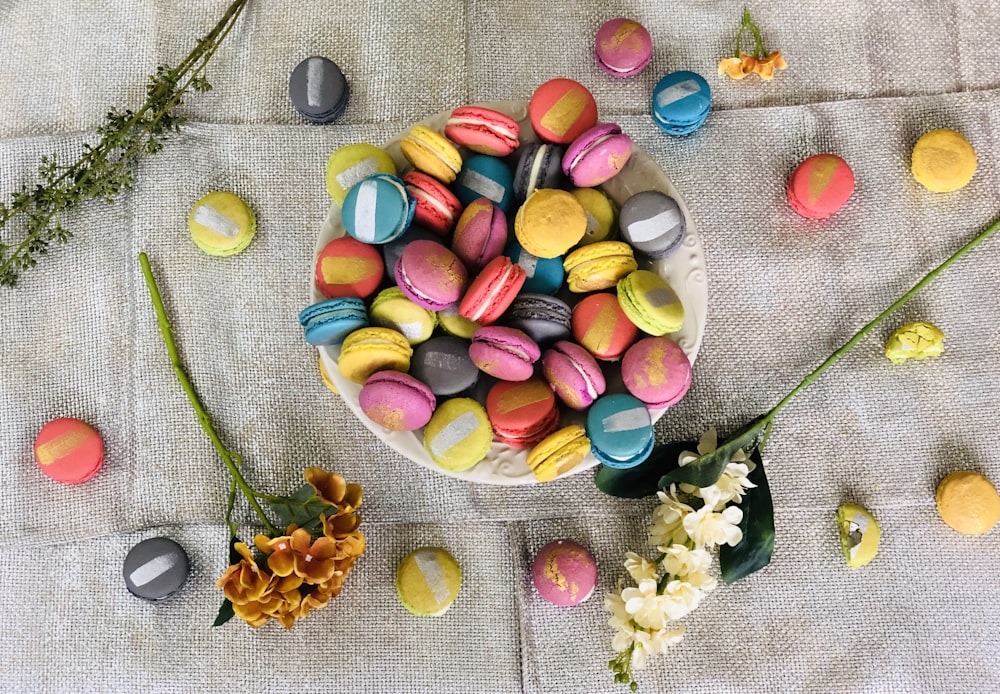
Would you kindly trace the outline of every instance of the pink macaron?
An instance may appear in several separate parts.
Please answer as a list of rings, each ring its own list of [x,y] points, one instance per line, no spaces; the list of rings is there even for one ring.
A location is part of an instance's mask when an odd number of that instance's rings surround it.
[[[395,431],[413,431],[427,424],[435,410],[436,398],[428,386],[408,374],[388,370],[374,373],[366,381],[358,396],[360,406],[365,415],[375,423]]]
[[[444,135],[455,143],[466,147],[478,153],[501,157],[511,154],[519,145],[520,128],[518,122],[504,114],[487,108],[476,106],[463,106],[454,110],[444,128]]]
[[[459,315],[483,326],[496,322],[518,295],[526,280],[526,272],[517,264],[512,262],[510,258],[501,255],[490,261],[475,278],[469,287],[459,306]]]
[[[527,381],[533,374],[534,366],[541,354],[538,345],[525,333],[515,328],[496,326],[489,326],[478,329],[473,335],[468,355],[481,371],[501,380],[510,381]]]
[[[667,337],[649,337],[638,341],[627,350],[622,358],[621,373],[626,388],[634,396],[652,408],[660,409],[668,407],[680,401],[690,387],[692,380],[692,368],[689,360],[682,348]]]
[[[543,599],[554,605],[564,607],[574,606],[588,599],[596,587],[598,572],[596,560],[588,550],[572,540],[560,539],[547,544],[540,549],[532,563],[532,580],[536,590]]]
[[[648,65],[652,58],[653,48],[650,34],[643,26],[633,20],[625,18],[617,18],[608,21],[601,26],[595,38],[595,58],[599,67],[608,74],[614,77],[626,77],[638,74]]]
[[[595,187],[615,176],[626,164],[632,153],[632,141],[617,124],[607,123],[598,125],[586,131],[574,140],[567,150],[562,160],[562,169],[574,185],[581,188]]]
[[[789,203],[793,210],[802,216],[811,219],[823,219],[831,216],[844,206],[853,193],[855,185],[855,179],[852,169],[840,156],[825,153],[812,156],[803,161],[792,173],[787,184],[787,195]]]
[[[419,171],[411,171],[402,177],[407,189],[416,201],[414,223],[427,229],[440,236],[445,236],[452,231],[462,211],[462,205],[456,196],[444,185],[436,179]]]
[[[395,268],[395,277],[397,285],[408,298],[419,306],[432,310],[443,310],[457,303],[465,291],[468,281],[467,271],[459,258],[449,249],[437,242],[424,240],[416,240],[405,247]]]
[[[542,360],[544,376],[563,403],[575,410],[583,410],[590,406],[606,390],[606,379],[600,367],[592,355],[581,346],[569,341],[558,341],[544,353]]]
[[[466,207],[456,224],[451,244],[451,248],[462,261],[470,272],[478,272],[493,259],[501,255],[507,240],[507,219],[502,209],[487,198],[483,197],[475,200]]]

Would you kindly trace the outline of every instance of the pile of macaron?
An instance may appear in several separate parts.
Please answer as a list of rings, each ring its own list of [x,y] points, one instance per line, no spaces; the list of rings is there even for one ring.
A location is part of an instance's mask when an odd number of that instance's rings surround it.
[[[657,273],[640,268],[677,250],[685,235],[685,220],[677,201],[657,189],[637,193],[618,205],[600,186],[620,173],[632,155],[632,140],[615,124],[599,123],[595,98],[582,84],[561,77],[540,85],[529,102],[528,119],[536,137],[525,137],[520,123],[502,112],[478,106],[455,108],[440,131],[418,124],[403,136],[398,147],[412,169],[401,173],[387,151],[363,142],[342,147],[331,155],[327,169],[327,191],[340,206],[344,235],[330,241],[317,255],[315,285],[325,299],[301,311],[300,320],[310,345],[339,347],[338,368],[343,379],[360,385],[359,407],[371,421],[389,430],[420,432],[427,454],[442,468],[456,472],[471,468],[487,456],[494,442],[529,451],[526,458],[538,481],[550,480],[576,467],[590,453],[607,466],[636,466],[648,456],[653,445],[652,410],[661,410],[679,401],[691,385],[691,366],[683,350],[668,336],[683,327],[684,309],[674,290]]]

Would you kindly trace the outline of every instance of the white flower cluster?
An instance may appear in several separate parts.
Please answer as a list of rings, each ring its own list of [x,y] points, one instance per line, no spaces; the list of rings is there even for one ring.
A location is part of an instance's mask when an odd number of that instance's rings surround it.
[[[743,516],[742,510],[730,502],[740,503],[747,488],[756,486],[747,479],[755,464],[740,450],[734,454],[717,482],[712,486],[701,488],[685,484],[671,488],[670,493],[658,492],[659,506],[653,511],[651,524],[648,529],[650,545],[661,553],[656,561],[651,562],[632,552],[627,552],[624,565],[635,585],[605,596],[604,608],[612,614],[608,622],[615,631],[611,646],[619,655],[631,650],[631,666],[637,669],[645,667],[648,656],[666,652],[669,646],[681,641],[684,628],[675,623],[697,607],[706,595],[716,587],[717,580],[709,574],[712,563],[711,549],[723,544],[734,546],[743,539],[739,525]],[[713,428],[702,436],[697,453],[683,452],[678,463],[683,466],[716,449],[718,435]],[[704,502],[698,509],[680,500],[678,492]]]

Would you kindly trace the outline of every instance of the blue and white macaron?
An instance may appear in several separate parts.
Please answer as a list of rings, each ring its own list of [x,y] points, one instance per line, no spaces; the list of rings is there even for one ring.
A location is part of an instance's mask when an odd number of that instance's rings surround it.
[[[312,305],[299,312],[299,321],[304,330],[307,343],[316,346],[341,344],[346,336],[357,329],[368,327],[369,319],[364,301],[359,298],[346,297],[329,299]]]
[[[416,202],[400,178],[386,173],[376,173],[359,182],[348,191],[341,212],[343,225],[348,234],[359,241],[370,244],[385,244],[398,238],[410,227],[416,207]]]
[[[614,394],[598,398],[591,406],[587,414],[586,432],[591,441],[591,453],[605,466],[622,469],[634,467],[648,458],[653,449],[654,435],[650,414],[643,402],[628,394]]]
[[[688,71],[677,71],[668,74],[661,79],[654,88],[652,98],[652,116],[655,123],[660,129],[671,135],[680,136],[694,132],[703,124],[709,113],[711,102],[711,90],[706,80],[696,73]]]
[[[456,180],[452,185],[452,190],[464,207],[481,197],[486,197],[499,207],[506,213],[510,209],[513,199],[513,176],[509,168],[501,159],[486,155],[475,155],[465,160]]]

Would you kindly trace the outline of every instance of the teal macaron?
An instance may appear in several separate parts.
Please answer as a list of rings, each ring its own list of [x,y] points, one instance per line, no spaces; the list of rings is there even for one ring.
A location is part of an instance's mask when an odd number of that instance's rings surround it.
[[[369,326],[368,314],[364,302],[359,298],[346,297],[329,299],[309,306],[300,312],[299,321],[304,330],[306,342],[315,346],[339,345],[347,335],[354,331]]]
[[[606,466],[621,469],[634,467],[647,459],[652,452],[654,441],[654,433],[650,414],[643,402],[628,394],[613,394],[598,398],[588,410],[586,422],[586,433],[591,442],[591,451],[595,458]]]
[[[504,250],[504,254],[525,271],[526,278],[522,289],[523,293],[555,295],[563,284],[565,276],[565,271],[562,257],[548,258],[539,258],[525,250],[516,239],[511,239]]]
[[[387,173],[376,173],[359,182],[350,189],[345,197],[341,212],[343,225],[348,234],[359,241],[370,244],[384,244],[399,238],[411,225],[416,207],[416,201],[400,178]]]
[[[477,199],[483,197],[487,198],[506,213],[510,209],[513,199],[513,175],[509,167],[499,158],[487,155],[473,155],[464,162],[452,189],[463,206],[467,206]]]
[[[676,71],[668,74],[661,78],[653,90],[651,110],[654,123],[662,130],[670,135],[679,136],[690,134],[699,128],[705,121],[709,113],[711,101],[711,91],[708,83],[702,76],[690,71]]]

